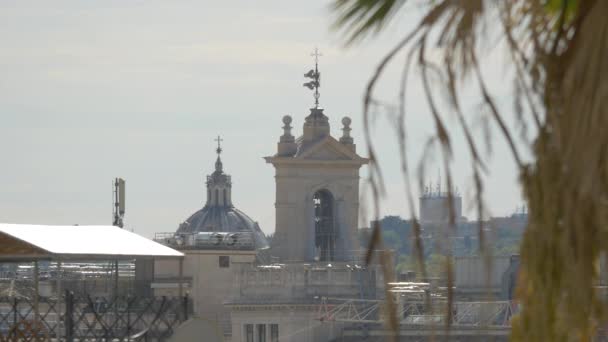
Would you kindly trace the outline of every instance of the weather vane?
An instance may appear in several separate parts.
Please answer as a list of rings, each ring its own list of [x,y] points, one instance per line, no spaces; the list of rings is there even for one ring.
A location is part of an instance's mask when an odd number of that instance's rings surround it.
[[[315,107],[318,109],[320,93],[319,95],[320,79],[320,73],[318,70],[318,59],[322,55],[316,47],[314,51],[311,55],[315,58],[315,70],[312,69],[305,74],[304,76],[311,79],[311,81],[304,83],[303,86],[307,87],[312,90],[314,89]]]
[[[217,141],[217,147],[216,151],[218,155],[222,152],[221,146],[220,145],[221,141],[223,141],[219,135],[218,135],[216,139],[213,140]]]

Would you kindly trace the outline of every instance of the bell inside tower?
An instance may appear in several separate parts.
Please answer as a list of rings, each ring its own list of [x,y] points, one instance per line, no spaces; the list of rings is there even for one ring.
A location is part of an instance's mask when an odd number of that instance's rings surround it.
[[[329,191],[325,190],[318,190],[313,196],[315,231],[315,244],[317,257],[319,261],[333,261],[335,257],[335,251],[336,233],[334,228],[333,197]]]

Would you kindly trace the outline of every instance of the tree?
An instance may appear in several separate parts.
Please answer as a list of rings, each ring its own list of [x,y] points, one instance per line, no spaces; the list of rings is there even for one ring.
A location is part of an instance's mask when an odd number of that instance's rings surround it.
[[[462,110],[459,85],[464,82],[477,88],[484,105],[486,118],[497,125],[501,136],[509,146],[529,208],[529,220],[521,248],[521,266],[517,293],[524,309],[513,324],[513,338],[517,340],[553,341],[558,340],[590,340],[595,335],[598,325],[606,320],[602,304],[594,287],[598,277],[596,265],[598,259],[608,248],[608,78],[604,77],[608,71],[608,0],[422,0],[425,13],[419,22],[380,62],[367,87],[363,102],[366,140],[371,161],[371,182],[376,204],[383,188],[380,166],[376,161],[370,126],[373,107],[379,105],[374,96],[374,87],[388,65],[401,53],[406,56],[396,126],[408,201],[412,214],[414,203],[407,154],[406,88],[410,68],[417,68],[436,130],[428,145],[437,144],[450,190],[452,181],[450,167],[453,154],[451,142],[455,131],[445,124],[445,111],[454,115],[467,142],[476,190],[478,217],[482,216],[483,175],[487,172],[484,158],[479,151],[480,142],[473,135]],[[372,33],[377,33],[403,9],[404,0],[335,0],[333,4],[337,27],[343,30],[347,43],[359,43]],[[484,44],[484,27],[496,26],[507,47],[509,66],[514,70],[512,95],[515,105],[511,113],[497,105],[487,86],[480,64],[493,44]],[[517,147],[522,143],[505,123],[504,116],[511,114],[522,124],[532,122],[537,133],[531,145],[534,160],[525,163]],[[413,226],[418,263],[423,264],[419,225],[414,217]],[[439,79],[440,92],[431,91],[430,78]],[[372,247],[381,243],[381,234],[372,233]],[[435,63],[428,50],[432,45],[434,58],[439,54],[442,63]],[[483,242],[483,230],[479,227],[479,239]],[[448,279],[452,279],[448,266]],[[451,222],[455,220],[452,209]]]
[[[399,273],[407,271],[416,271],[416,262],[410,256],[406,255],[399,255],[397,259],[396,271]]]
[[[448,260],[446,256],[439,254],[431,254],[428,258],[425,265],[428,271],[428,275],[435,278],[440,277],[443,272],[445,265]]]
[[[381,219],[380,226],[382,229],[382,235],[383,239],[387,244],[389,248],[394,249],[397,254],[410,254],[411,226],[409,222],[398,216],[386,216]]]

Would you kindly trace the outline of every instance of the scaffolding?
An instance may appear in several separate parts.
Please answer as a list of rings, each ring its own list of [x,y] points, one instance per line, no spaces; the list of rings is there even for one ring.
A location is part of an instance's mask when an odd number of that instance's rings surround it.
[[[473,301],[469,302],[456,302],[452,304],[451,321],[452,326],[469,327],[510,327],[510,319],[516,311],[517,306],[511,301]],[[382,324],[385,316],[383,300],[353,299],[323,297],[318,310],[318,320],[325,322],[361,323]],[[445,325],[447,317],[445,310],[448,302],[434,302],[430,311],[424,301],[404,301],[398,306],[397,315],[401,326],[416,326],[420,325],[431,326]],[[441,306],[444,310],[438,310]]]

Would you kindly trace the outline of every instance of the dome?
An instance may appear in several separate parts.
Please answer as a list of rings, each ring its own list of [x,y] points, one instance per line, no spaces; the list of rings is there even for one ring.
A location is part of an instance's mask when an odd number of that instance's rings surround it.
[[[211,175],[207,176],[207,200],[204,207],[193,214],[178,227],[175,235],[200,235],[202,239],[208,233],[236,236],[241,235],[245,236],[252,241],[255,249],[260,249],[267,248],[269,245],[264,234],[257,223],[244,213],[236,208],[232,203],[231,190],[231,177],[223,172],[223,166],[220,156],[222,150],[219,144],[221,140],[218,136],[218,146],[216,151],[218,155],[215,165],[215,170]]]
[[[216,206],[207,204],[201,209],[192,214],[189,218],[180,225],[176,233],[181,234],[214,233],[252,233],[256,249],[268,248],[268,243],[258,224],[247,215],[233,206],[228,206],[220,205]]]

